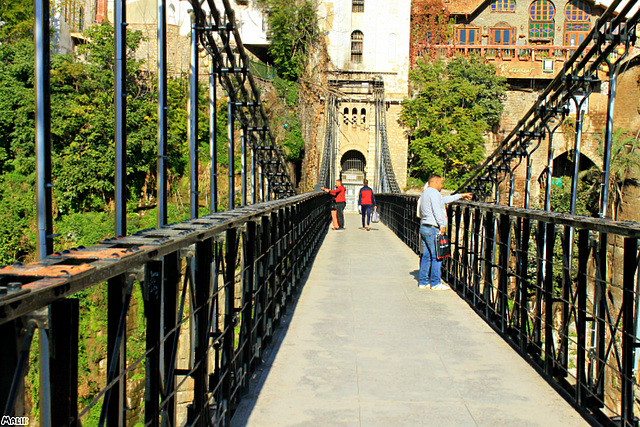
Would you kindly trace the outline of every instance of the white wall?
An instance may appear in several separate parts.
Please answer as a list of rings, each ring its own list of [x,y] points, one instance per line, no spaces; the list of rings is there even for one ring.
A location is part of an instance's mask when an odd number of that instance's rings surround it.
[[[157,24],[157,12],[158,14],[157,0],[127,0],[127,21],[132,23],[141,24]],[[186,12],[191,9],[190,3],[186,1],[174,0],[167,0],[167,25],[176,25],[180,27],[180,34],[186,36],[190,34],[191,28],[190,15]],[[114,0],[108,0],[108,15],[110,23],[114,21]]]
[[[234,1],[230,0],[231,6],[233,7],[238,28],[241,38],[243,44],[250,45],[263,45],[265,46],[269,44],[266,37],[266,33],[263,29],[263,15],[262,11],[255,7],[253,1],[249,1],[247,5],[238,4]],[[220,11],[225,11],[221,1],[217,0],[216,5]]]
[[[318,13],[321,28],[327,39],[330,57],[336,69],[383,73],[387,93],[401,96],[407,92],[409,61],[410,13],[411,0],[365,0],[364,13],[352,12],[352,0],[325,0],[320,3]],[[363,32],[363,60],[361,64],[351,64],[351,33],[356,30]]]

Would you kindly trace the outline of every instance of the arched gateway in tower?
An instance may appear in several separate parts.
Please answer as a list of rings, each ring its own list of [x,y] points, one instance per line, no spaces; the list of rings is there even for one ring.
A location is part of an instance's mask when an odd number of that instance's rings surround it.
[[[363,181],[366,177],[366,166],[367,162],[364,154],[357,150],[349,150],[341,156],[340,165],[340,174],[342,177],[342,182],[346,189],[346,210],[353,211],[357,210],[357,204],[358,192],[362,185]]]

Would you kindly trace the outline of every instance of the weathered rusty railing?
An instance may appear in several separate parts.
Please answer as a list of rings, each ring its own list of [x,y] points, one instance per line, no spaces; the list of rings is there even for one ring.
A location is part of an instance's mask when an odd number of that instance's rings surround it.
[[[141,422],[147,425],[227,425],[241,395],[289,301],[298,288],[324,234],[329,220],[328,197],[325,193],[310,193],[206,216],[120,238],[109,239],[89,248],[77,248],[47,256],[41,261],[26,265],[16,264],[0,268],[0,331],[3,347],[0,351],[0,404],[6,416],[24,416],[25,394],[24,380],[28,369],[37,369],[29,355],[34,334],[37,330],[40,340],[38,355],[40,377],[39,386],[31,396],[40,408],[40,424],[53,426],[91,424],[119,426]],[[93,314],[106,317],[106,331],[95,331],[96,339],[106,334],[106,375],[101,379],[103,386],[83,408],[78,405],[79,333],[80,318],[90,315],[79,307],[78,293],[89,288],[105,286],[107,303]],[[127,357],[128,334],[132,320],[129,310],[138,285],[142,292],[144,311],[145,342],[143,355],[133,360]],[[134,370],[145,377],[143,390],[134,396],[127,386]],[[127,408],[136,397],[144,400],[144,415],[132,420]],[[177,395],[185,391],[192,393],[183,418],[178,412]],[[93,407],[100,408],[99,419],[86,420]],[[178,363],[177,351],[180,345],[188,356]]]

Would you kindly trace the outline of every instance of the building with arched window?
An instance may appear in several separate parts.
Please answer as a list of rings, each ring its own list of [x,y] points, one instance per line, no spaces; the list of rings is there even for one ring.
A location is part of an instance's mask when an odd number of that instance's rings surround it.
[[[534,0],[529,7],[529,39],[533,41],[538,39],[553,40],[555,33],[555,19],[556,11],[554,3],[549,0]]]
[[[328,78],[333,93],[339,94],[338,105],[337,153],[334,169],[341,174],[348,191],[346,196],[357,194],[357,188],[362,185],[362,180],[365,176],[375,189],[376,182],[376,157],[379,153],[380,137],[376,134],[380,126],[376,119],[384,117],[394,171],[400,187],[404,188],[406,182],[408,141],[404,131],[398,123],[402,100],[408,96],[409,51],[411,0],[390,1],[384,0],[319,0],[318,5],[318,15],[332,66]],[[384,88],[384,116],[376,109],[374,91],[378,87]],[[357,171],[352,167],[356,158],[361,160]],[[353,200],[349,199],[348,204],[354,209]],[[324,135],[324,126],[318,134]]]
[[[583,0],[570,0],[565,7],[564,41],[564,45],[569,46],[578,46],[583,42],[585,37],[589,32],[591,28],[591,24],[590,19],[592,15],[591,6]]]
[[[478,53],[496,64],[498,73],[508,78],[524,81],[552,79],[561,67],[561,63],[567,60],[584,39],[606,7],[593,0],[451,0],[445,3],[447,12],[454,22],[452,39],[438,45],[439,51],[467,53],[472,52]],[[413,64],[416,58],[411,58]]]
[[[363,46],[363,33],[358,30],[351,32],[351,63],[356,64],[362,64]]]
[[[506,136],[510,133],[526,111],[532,107],[540,95],[585,40],[606,8],[603,2],[591,0],[450,0],[444,3],[449,19],[454,20],[453,32],[449,40],[435,45],[439,53],[445,52],[449,55],[474,53],[482,56],[495,67],[497,74],[506,78],[509,86],[501,122],[486,134],[486,152],[491,153]],[[585,157],[584,164],[602,164],[598,151],[598,136],[602,134],[608,98],[609,76],[601,69],[598,76],[601,83],[581,106],[585,119],[583,127],[582,153]],[[570,134],[562,135],[556,132],[554,142],[557,151],[554,155],[558,164],[553,173],[563,174],[561,165],[572,158],[565,153],[574,145]],[[547,160],[543,155],[548,151],[544,147],[536,152],[544,158],[532,160],[533,175],[540,176]],[[625,113],[639,121],[635,102],[626,102],[632,105]],[[518,168],[515,187],[518,181],[524,172]],[[637,85],[637,77],[626,77],[633,81],[629,84]],[[535,197],[539,188],[531,188],[531,196]],[[619,90],[617,97],[623,96]],[[569,147],[565,151],[560,147]],[[631,59],[630,64],[638,59]]]

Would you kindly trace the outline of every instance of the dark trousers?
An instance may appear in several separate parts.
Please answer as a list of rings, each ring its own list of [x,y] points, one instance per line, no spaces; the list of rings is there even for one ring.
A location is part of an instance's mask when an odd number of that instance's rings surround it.
[[[344,228],[344,211],[346,204],[346,202],[336,202],[337,215],[338,219],[339,228]]]
[[[361,205],[362,225],[363,228],[367,225],[369,225],[372,211],[373,205]],[[366,224],[365,223],[365,217],[366,219]]]

